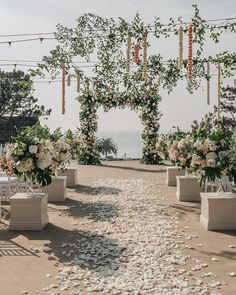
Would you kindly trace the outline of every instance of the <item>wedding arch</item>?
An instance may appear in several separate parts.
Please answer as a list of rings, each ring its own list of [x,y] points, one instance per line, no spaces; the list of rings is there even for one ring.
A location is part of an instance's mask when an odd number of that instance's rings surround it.
[[[157,106],[161,100],[159,90],[160,86],[169,92],[173,90],[179,80],[186,79],[186,88],[190,92],[199,87],[202,79],[207,82],[208,98],[209,103],[209,85],[211,77],[210,67],[217,67],[220,77],[232,76],[235,69],[236,54],[225,51],[215,56],[204,56],[203,46],[206,38],[218,43],[221,35],[225,31],[236,32],[236,23],[229,20],[222,25],[210,23],[200,17],[198,7],[194,4],[194,13],[190,23],[185,23],[179,18],[175,20],[171,18],[168,24],[162,24],[157,17],[151,25],[145,25],[138,13],[130,23],[120,17],[116,22],[113,18],[106,19],[93,14],[85,14],[79,17],[74,28],[69,28],[59,24],[55,34],[58,44],[38,65],[37,70],[32,71],[34,75],[44,75],[46,71],[54,78],[62,73],[62,113],[65,113],[65,84],[70,85],[72,79],[77,81],[78,100],[81,106],[79,116],[82,141],[79,161],[83,164],[96,164],[100,162],[95,146],[97,126],[97,110],[101,105],[106,112],[113,108],[129,108],[140,112],[140,118],[144,127],[142,132],[143,144],[143,151],[142,162],[146,164],[155,164],[160,163],[161,159],[154,148],[158,138],[159,122],[161,114]],[[168,38],[174,35],[178,35],[178,43],[177,47],[178,57],[174,59],[164,60],[160,54],[148,54],[148,50],[151,45],[151,38],[159,39],[161,37]],[[184,35],[188,41],[187,58],[183,58]],[[220,104],[218,110],[220,120]],[[82,62],[87,62],[84,67]]]

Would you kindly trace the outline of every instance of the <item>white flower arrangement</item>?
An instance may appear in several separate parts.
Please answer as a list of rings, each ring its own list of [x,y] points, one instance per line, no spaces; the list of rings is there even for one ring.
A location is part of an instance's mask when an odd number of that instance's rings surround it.
[[[49,135],[48,129],[40,126],[39,124],[34,127],[29,127],[23,131],[17,136],[15,145],[8,145],[6,155],[8,159],[14,162],[13,167],[14,172],[20,179],[24,180],[28,180],[32,182],[43,186],[47,185],[51,183],[51,178],[55,171],[52,164],[52,160],[55,154],[55,151],[51,142],[46,138],[46,135]]]

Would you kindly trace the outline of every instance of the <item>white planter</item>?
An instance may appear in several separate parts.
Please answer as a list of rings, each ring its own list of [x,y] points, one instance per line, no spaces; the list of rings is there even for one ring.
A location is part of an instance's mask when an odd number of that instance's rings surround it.
[[[197,202],[201,201],[200,194],[200,185],[196,176],[188,175],[184,175],[186,176],[177,176],[177,187],[176,196],[179,201],[193,202]]]
[[[70,167],[68,168],[64,171],[60,170],[62,169],[57,169],[57,175],[60,176],[67,176],[66,186],[69,187],[73,187],[77,185],[78,183],[78,166],[76,167]]]
[[[38,193],[34,195],[27,193],[18,193],[10,198],[11,209],[11,213],[10,230],[41,230],[47,225],[49,220],[47,210],[47,195],[43,193]]]
[[[51,184],[47,186],[42,188],[42,191],[46,194],[48,195],[48,202],[62,202],[66,200],[66,181],[67,177],[65,176],[56,176],[52,178],[52,180]]]
[[[166,167],[167,177],[166,182],[167,186],[176,186],[177,184],[176,176],[181,176],[185,175],[185,171],[180,168],[182,167]]]
[[[200,222],[206,229],[211,230],[236,230],[236,194],[230,193],[226,193],[201,193],[201,211]]]

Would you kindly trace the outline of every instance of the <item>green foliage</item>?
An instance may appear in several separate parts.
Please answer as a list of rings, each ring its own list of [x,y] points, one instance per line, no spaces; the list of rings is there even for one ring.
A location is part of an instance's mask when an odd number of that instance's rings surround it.
[[[45,140],[50,138],[50,130],[48,127],[40,125],[40,123],[38,123],[33,126],[27,127],[18,134],[16,138],[16,141],[25,143],[28,146],[32,144],[32,139],[41,140]]]
[[[32,72],[37,75],[51,74],[53,79],[60,73],[63,66],[68,73],[73,72],[80,75],[82,83],[82,94],[78,99],[81,104],[80,119],[81,125],[82,147],[80,158],[80,162],[87,164],[99,162],[95,147],[95,133],[97,129],[97,120],[96,109],[101,105],[106,112],[112,108],[121,108],[128,107],[132,110],[141,111],[140,117],[144,125],[144,130],[142,135],[144,142],[143,156],[142,161],[148,164],[158,163],[160,159],[155,150],[155,145],[158,136],[160,113],[157,107],[161,99],[157,85],[157,79],[161,80],[163,88],[171,92],[179,80],[185,79],[187,83],[186,88],[191,92],[199,87],[202,78],[209,79],[206,68],[207,61],[214,65],[221,64],[223,77],[232,75],[235,68],[236,53],[225,52],[208,58],[203,57],[203,46],[206,36],[210,31],[210,39],[215,43],[219,42],[220,36],[225,30],[235,32],[236,24],[229,22],[223,29],[218,26],[211,25],[201,18],[197,6],[193,4],[194,12],[191,22],[193,27],[194,37],[193,41],[196,54],[193,59],[193,78],[190,82],[187,78],[187,60],[183,60],[183,67],[180,71],[178,64],[178,59],[171,59],[164,62],[163,57],[158,54],[149,55],[147,62],[147,76],[144,80],[144,61],[140,60],[138,64],[131,68],[131,71],[127,72],[126,44],[128,36],[131,36],[133,42],[143,46],[144,36],[152,32],[156,38],[168,38],[174,34],[178,34],[179,24],[183,27],[184,34],[187,34],[187,24],[183,23],[179,17],[176,21],[172,17],[167,24],[162,24],[157,17],[154,21],[153,27],[146,26],[138,13],[130,23],[121,17],[116,21],[112,18],[103,18],[93,14],[84,14],[78,18],[75,27],[71,28],[59,24],[55,35],[58,42],[57,47],[51,51],[49,55],[44,57],[37,70]],[[73,62],[74,58],[78,57],[88,61],[95,57],[98,62],[93,71],[93,75],[88,75],[80,69],[79,65]]]
[[[0,116],[6,116],[10,118],[14,116],[25,117],[33,117],[48,116],[52,110],[46,110],[44,106],[40,106],[37,104],[38,100],[37,98],[33,97],[33,83],[30,76],[21,71],[14,70],[13,72],[8,72],[0,71]]]

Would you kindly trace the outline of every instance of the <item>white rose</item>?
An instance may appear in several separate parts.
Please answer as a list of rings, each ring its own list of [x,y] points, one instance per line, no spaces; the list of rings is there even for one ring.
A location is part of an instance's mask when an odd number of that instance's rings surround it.
[[[36,154],[38,150],[38,146],[36,145],[33,145],[29,146],[29,152],[33,154]]]

